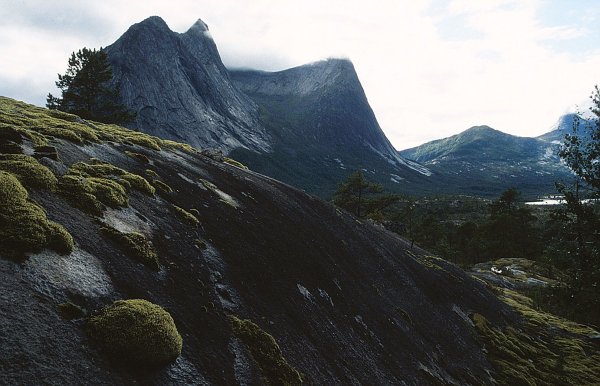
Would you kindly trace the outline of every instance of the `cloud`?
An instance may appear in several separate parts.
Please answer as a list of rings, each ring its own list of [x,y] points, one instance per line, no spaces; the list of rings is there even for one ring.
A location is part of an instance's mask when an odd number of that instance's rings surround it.
[[[484,124],[515,134],[538,135],[548,128],[571,106],[585,101],[595,83],[600,61],[599,23],[600,7],[593,2],[570,3],[523,0],[451,1],[411,1],[381,0],[371,3],[356,0],[302,1],[255,0],[250,4],[237,0],[129,1],[106,0],[101,2],[83,1],[12,1],[0,8],[0,52],[4,53],[0,66],[0,93],[43,105],[47,92],[52,91],[56,73],[64,71],[69,53],[80,48],[105,46],[113,42],[131,25],[153,15],[160,15],[174,31],[184,32],[200,17],[206,22],[227,66],[279,70],[330,57],[349,57],[353,62],[368,98],[383,129],[396,147],[405,148],[462,131],[473,125]]]

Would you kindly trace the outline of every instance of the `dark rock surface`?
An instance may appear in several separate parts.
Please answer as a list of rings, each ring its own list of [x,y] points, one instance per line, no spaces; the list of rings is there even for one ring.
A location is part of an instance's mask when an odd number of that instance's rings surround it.
[[[396,235],[359,220],[325,202],[268,177],[222,163],[194,152],[163,148],[160,152],[124,141],[77,144],[51,137],[48,144],[55,147],[60,161],[43,159],[59,173],[75,162],[95,158],[140,175],[150,176],[149,168],[174,191],[149,196],[132,190],[127,208],[107,210],[101,218],[77,210],[55,192],[30,190],[30,197],[45,208],[49,219],[63,225],[74,237],[76,249],[66,257],[44,250],[22,262],[0,259],[0,384],[151,384],[162,385],[207,384],[260,384],[261,375],[242,344],[232,333],[227,314],[251,320],[276,339],[288,363],[303,374],[307,383],[328,385],[377,384],[429,385],[434,384],[474,385],[491,384],[493,371],[468,315],[479,313],[495,325],[513,324],[520,318],[481,284],[453,265],[429,256]],[[70,301],[90,314],[118,299],[145,299],[165,308],[172,316],[183,339],[183,352],[176,362],[164,368],[138,373],[106,360],[90,343],[85,332],[85,319],[61,320],[56,306]],[[126,232],[140,232],[153,242],[162,268],[157,273],[126,255],[99,230],[103,222]],[[173,206],[198,210],[201,226],[195,227],[181,220]],[[125,154],[145,154],[149,162]]]
[[[221,61],[218,51],[205,23],[199,20],[186,32],[181,34],[171,31],[160,17],[154,16],[132,26],[113,44],[105,48],[113,69],[114,84],[120,91],[122,102],[138,114],[132,126],[141,131],[168,139],[183,141],[197,147],[217,147],[227,150],[240,147],[264,151],[270,150],[268,134],[258,121],[257,107],[251,100],[232,85],[227,72]]]

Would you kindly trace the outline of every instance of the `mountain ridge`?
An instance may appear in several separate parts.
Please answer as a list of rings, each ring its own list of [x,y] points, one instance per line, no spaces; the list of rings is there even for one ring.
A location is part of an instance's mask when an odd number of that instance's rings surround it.
[[[426,167],[402,158],[383,133],[367,100],[353,65],[348,59],[330,59],[272,73],[252,70],[226,70],[205,24],[201,19],[183,34],[172,32],[161,18],[153,17],[134,25],[107,50],[115,75],[114,85],[120,90],[123,103],[139,115],[130,127],[165,138],[184,141],[198,148],[216,148],[234,156],[255,170],[324,197],[331,195],[340,181],[346,178],[350,170],[367,169],[374,179],[394,187],[400,179],[423,182],[430,173]],[[152,36],[152,41],[145,42],[146,36]]]
[[[572,172],[563,164],[558,155],[561,143],[556,139],[563,136],[564,126],[538,137],[521,137],[505,133],[483,125],[472,127],[456,135],[428,142],[416,147],[400,151],[400,155],[423,164],[434,172],[447,178],[446,182],[450,191],[468,194],[482,194],[486,196],[496,196],[502,191],[511,187],[516,187],[528,198],[534,198],[541,195],[556,193],[555,183],[560,181],[569,183],[572,179]]]
[[[122,102],[131,110],[138,114],[131,126],[139,130],[168,139],[183,140],[196,147],[218,147],[227,150],[238,147],[269,151],[269,137],[258,121],[257,107],[251,100],[232,86],[227,71],[222,63],[216,46],[208,31],[206,24],[200,19],[184,33],[174,33],[160,17],[154,16],[133,25],[113,44],[105,48],[113,69],[113,84],[120,92]]]

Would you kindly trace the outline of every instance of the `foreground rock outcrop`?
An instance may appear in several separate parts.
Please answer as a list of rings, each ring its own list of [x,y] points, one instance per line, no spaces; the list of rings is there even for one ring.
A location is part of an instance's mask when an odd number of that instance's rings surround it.
[[[485,283],[475,280],[456,267],[414,247],[396,235],[362,221],[314,197],[265,176],[203,156],[189,146],[31,106],[0,97],[0,136],[11,151],[32,154],[41,146],[53,148],[56,159],[41,156],[37,162],[57,178],[56,186],[28,187],[23,176],[8,171],[27,188],[29,198],[45,209],[48,220],[63,227],[74,240],[69,251],[35,248],[18,259],[2,254],[0,261],[0,384],[180,384],[337,384],[476,385],[513,382],[519,374],[508,373],[513,362],[530,373],[524,376],[574,384],[591,383],[600,373],[593,365],[599,351],[587,341],[590,329],[556,326],[554,320],[543,319],[537,324],[527,323],[526,310],[499,300]],[[171,316],[178,332],[165,340],[174,347],[166,351],[169,361],[181,350],[174,362],[141,371],[108,355],[89,333],[89,321],[116,300],[144,299],[168,312],[166,331],[173,331]],[[528,350],[537,337],[535,347],[545,348],[533,358],[515,358],[511,343]],[[5,213],[7,202],[0,202],[0,210]],[[541,325],[545,334],[534,335]]]

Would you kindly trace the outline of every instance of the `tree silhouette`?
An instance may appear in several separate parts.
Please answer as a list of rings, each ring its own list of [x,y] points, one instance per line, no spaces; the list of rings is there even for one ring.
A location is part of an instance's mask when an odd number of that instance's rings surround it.
[[[133,121],[135,113],[130,112],[120,103],[118,90],[110,87],[109,83],[112,78],[112,70],[106,52],[102,50],[84,48],[71,54],[65,74],[58,74],[58,79],[55,83],[62,93],[61,98],[56,97],[49,93],[46,106],[51,109],[56,109],[78,115],[82,118],[108,123],[123,123]]]

